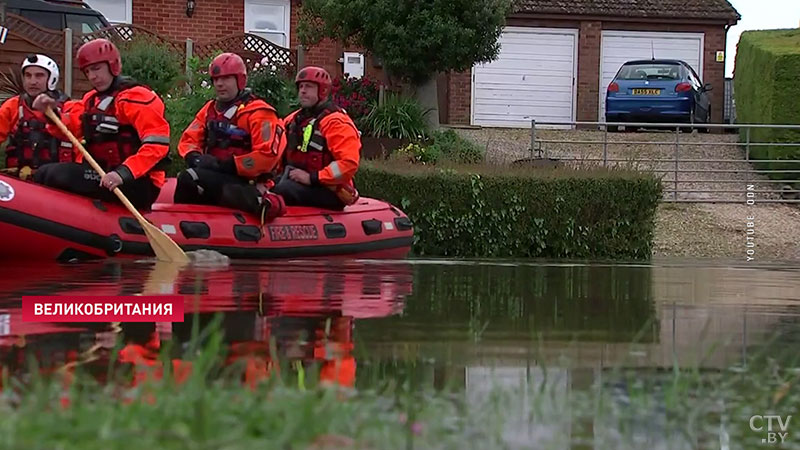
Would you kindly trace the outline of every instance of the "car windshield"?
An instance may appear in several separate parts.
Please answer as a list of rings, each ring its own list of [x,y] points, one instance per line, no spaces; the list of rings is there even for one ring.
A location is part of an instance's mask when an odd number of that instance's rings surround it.
[[[680,65],[676,64],[660,63],[648,63],[646,64],[627,64],[622,67],[616,78],[622,80],[680,80]]]
[[[96,16],[90,15],[68,14],[66,15],[67,27],[71,28],[74,32],[83,34],[90,33],[97,31],[105,27],[101,20]]]

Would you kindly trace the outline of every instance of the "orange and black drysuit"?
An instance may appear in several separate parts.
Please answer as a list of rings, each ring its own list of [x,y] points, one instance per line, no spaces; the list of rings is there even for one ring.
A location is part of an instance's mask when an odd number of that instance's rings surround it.
[[[44,113],[33,109],[32,105],[33,99],[27,94],[22,94],[10,98],[0,105],[0,143],[7,141],[5,167],[9,173],[19,173],[19,169],[27,167],[33,171],[45,164],[53,162],[68,162],[73,160],[73,149],[71,143],[67,141],[62,141],[54,137],[46,130],[47,119]],[[46,93],[58,101],[56,110],[57,114],[69,99],[63,93],[52,91]]]
[[[149,209],[167,180],[164,170],[169,163],[169,125],[164,115],[165,107],[163,101],[154,91],[127,78],[116,77],[107,92],[90,91],[79,101],[66,103],[60,119],[77,139],[84,139],[84,146],[105,172],[114,171],[119,174],[123,182],[120,189],[136,208]],[[99,185],[100,176],[83,158],[82,153],[75,153],[75,163],[61,163],[43,167],[34,178],[37,182],[57,188],[107,201],[118,201],[115,194]],[[55,136],[66,139],[53,123],[46,128]]]
[[[358,196],[353,180],[359,166],[361,144],[359,132],[352,120],[345,111],[337,107],[330,102],[326,102],[309,109],[303,108],[292,113],[284,119],[287,136],[286,150],[283,158],[284,174],[272,192],[282,195],[287,205],[304,205],[337,210],[357,202]],[[307,186],[288,179],[288,172],[292,167],[302,169],[310,174],[311,185]]]
[[[191,124],[184,132],[178,146],[179,155],[187,162],[187,169],[179,174],[174,199],[176,203],[210,204],[245,209],[255,213],[259,194],[254,184],[271,178],[283,152],[286,138],[282,123],[275,109],[246,88],[231,102],[222,103],[212,99],[199,111]],[[255,206],[245,207],[240,200],[241,195],[248,195]]]

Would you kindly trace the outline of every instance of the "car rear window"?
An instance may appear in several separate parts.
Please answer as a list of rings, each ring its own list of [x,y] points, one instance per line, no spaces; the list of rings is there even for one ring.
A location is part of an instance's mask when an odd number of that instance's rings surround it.
[[[646,64],[635,64],[623,65],[616,78],[622,80],[679,80],[681,77],[681,66],[677,64],[661,63],[650,63]]]

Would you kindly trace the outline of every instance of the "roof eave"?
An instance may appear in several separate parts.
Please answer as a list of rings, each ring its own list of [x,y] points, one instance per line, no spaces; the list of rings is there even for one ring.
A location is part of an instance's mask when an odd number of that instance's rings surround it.
[[[734,25],[740,20],[741,16],[734,18],[697,18],[675,17],[648,17],[626,16],[602,15],[590,14],[592,15],[570,14],[546,13],[518,12],[508,14],[507,18],[522,19],[554,20],[577,21],[602,21],[625,22],[664,23],[710,25]]]

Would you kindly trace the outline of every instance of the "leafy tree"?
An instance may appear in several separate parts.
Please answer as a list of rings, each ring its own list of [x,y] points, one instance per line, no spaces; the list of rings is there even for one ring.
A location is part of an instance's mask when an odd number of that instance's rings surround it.
[[[379,59],[388,75],[415,85],[417,98],[424,107],[434,110],[427,116],[433,126],[439,126],[435,84],[435,75],[440,72],[467,70],[475,64],[488,62],[497,58],[500,46],[498,40],[511,5],[511,0],[307,0],[303,3],[298,31],[302,44],[311,46],[326,38],[361,47]]]

